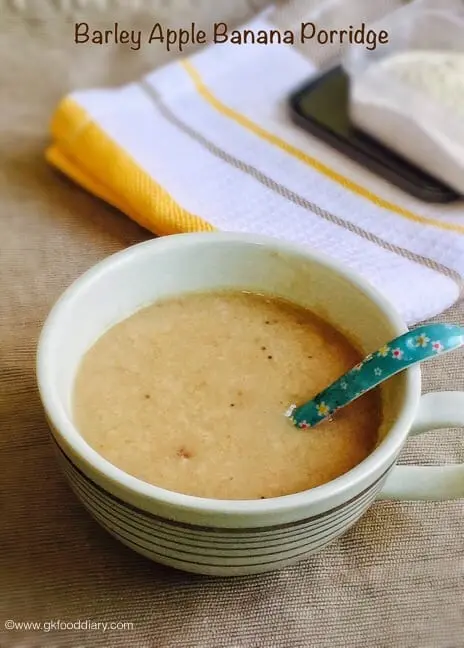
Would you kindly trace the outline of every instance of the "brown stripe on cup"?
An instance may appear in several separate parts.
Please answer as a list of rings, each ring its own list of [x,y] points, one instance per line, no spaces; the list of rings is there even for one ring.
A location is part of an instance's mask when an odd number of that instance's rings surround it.
[[[302,526],[327,517],[354,503],[365,495],[372,491],[376,493],[389,472],[393,468],[394,462],[371,484],[355,496],[335,507],[323,512],[297,521],[262,527],[245,527],[238,529],[193,524],[165,518],[144,510],[126,502],[104,489],[84,474],[69,457],[53,438],[53,440],[60,456],[86,484],[90,485],[94,491],[127,510],[143,515],[146,519],[155,520],[173,527],[198,531],[209,532],[216,536],[222,534],[260,534],[276,530],[289,529]]]

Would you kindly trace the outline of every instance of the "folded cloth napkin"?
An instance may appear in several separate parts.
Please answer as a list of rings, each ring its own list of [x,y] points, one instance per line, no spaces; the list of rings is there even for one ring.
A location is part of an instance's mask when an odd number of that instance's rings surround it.
[[[74,92],[60,103],[52,122],[53,143],[46,153],[49,161],[89,191],[111,203],[147,229],[158,235],[214,229],[262,233],[322,250],[362,274],[394,303],[409,325],[442,312],[461,296],[464,272],[464,201],[447,206],[426,204],[408,196],[293,125],[288,115],[287,99],[290,92],[318,71],[299,47],[288,44],[235,44],[230,42],[211,45],[191,56],[174,62],[126,86],[113,89],[96,89]],[[276,28],[272,8],[245,26],[254,32]]]

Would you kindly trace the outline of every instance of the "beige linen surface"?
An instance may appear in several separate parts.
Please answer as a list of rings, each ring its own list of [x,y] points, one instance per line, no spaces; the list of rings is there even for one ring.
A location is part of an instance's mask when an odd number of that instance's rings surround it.
[[[276,647],[455,648],[464,647],[464,503],[378,503],[352,531],[320,554],[280,573],[228,580],[197,577],[165,569],[138,556],[114,541],[90,519],[73,496],[55,463],[35,384],[34,353],[40,327],[55,299],[74,278],[108,254],[149,237],[147,233],[123,216],[56,174],[43,161],[43,151],[47,143],[47,122],[58,100],[71,88],[126,82],[168,58],[161,46],[134,52],[121,47],[75,47],[72,42],[73,7],[86,6],[80,15],[106,26],[117,18],[129,27],[166,19],[182,10],[184,23],[222,18],[240,21],[250,15],[251,1],[145,2],[143,12],[138,2],[25,2],[0,0],[0,512],[0,647],[105,646],[251,648]],[[463,436],[456,430],[426,435],[409,443],[402,461],[453,462],[464,461]],[[133,624],[133,629],[98,631],[7,632],[3,625],[8,618],[15,621],[122,622]],[[424,389],[464,389],[463,354],[455,354],[430,363],[424,371]],[[448,322],[464,321],[463,305],[445,314]]]

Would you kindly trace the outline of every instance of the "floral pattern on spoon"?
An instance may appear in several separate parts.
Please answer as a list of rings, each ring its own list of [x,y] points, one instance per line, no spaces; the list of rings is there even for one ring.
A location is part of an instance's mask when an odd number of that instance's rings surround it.
[[[440,354],[452,351],[464,345],[464,327],[450,324],[437,323],[418,327],[396,338],[368,356],[361,362],[305,404],[300,406],[292,405],[285,414],[297,428],[304,429],[312,427],[333,416],[336,411],[358,398],[384,381],[415,364],[432,358]]]

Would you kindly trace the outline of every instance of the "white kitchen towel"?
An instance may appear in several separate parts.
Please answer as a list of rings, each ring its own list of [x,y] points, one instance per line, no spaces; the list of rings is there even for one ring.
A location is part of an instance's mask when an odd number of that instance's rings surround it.
[[[322,250],[363,275],[395,304],[409,325],[442,312],[461,296],[464,272],[464,202],[447,205],[425,204],[407,195],[293,125],[286,107],[289,94],[317,70],[300,48],[287,44],[236,44],[229,42],[208,46],[200,52],[167,65],[124,87],[78,91],[65,98],[57,109],[52,126],[53,142],[47,153],[49,161],[87,189],[101,197],[156,234],[213,229],[262,233]],[[275,29],[275,12],[270,9],[245,27],[254,31]]]

